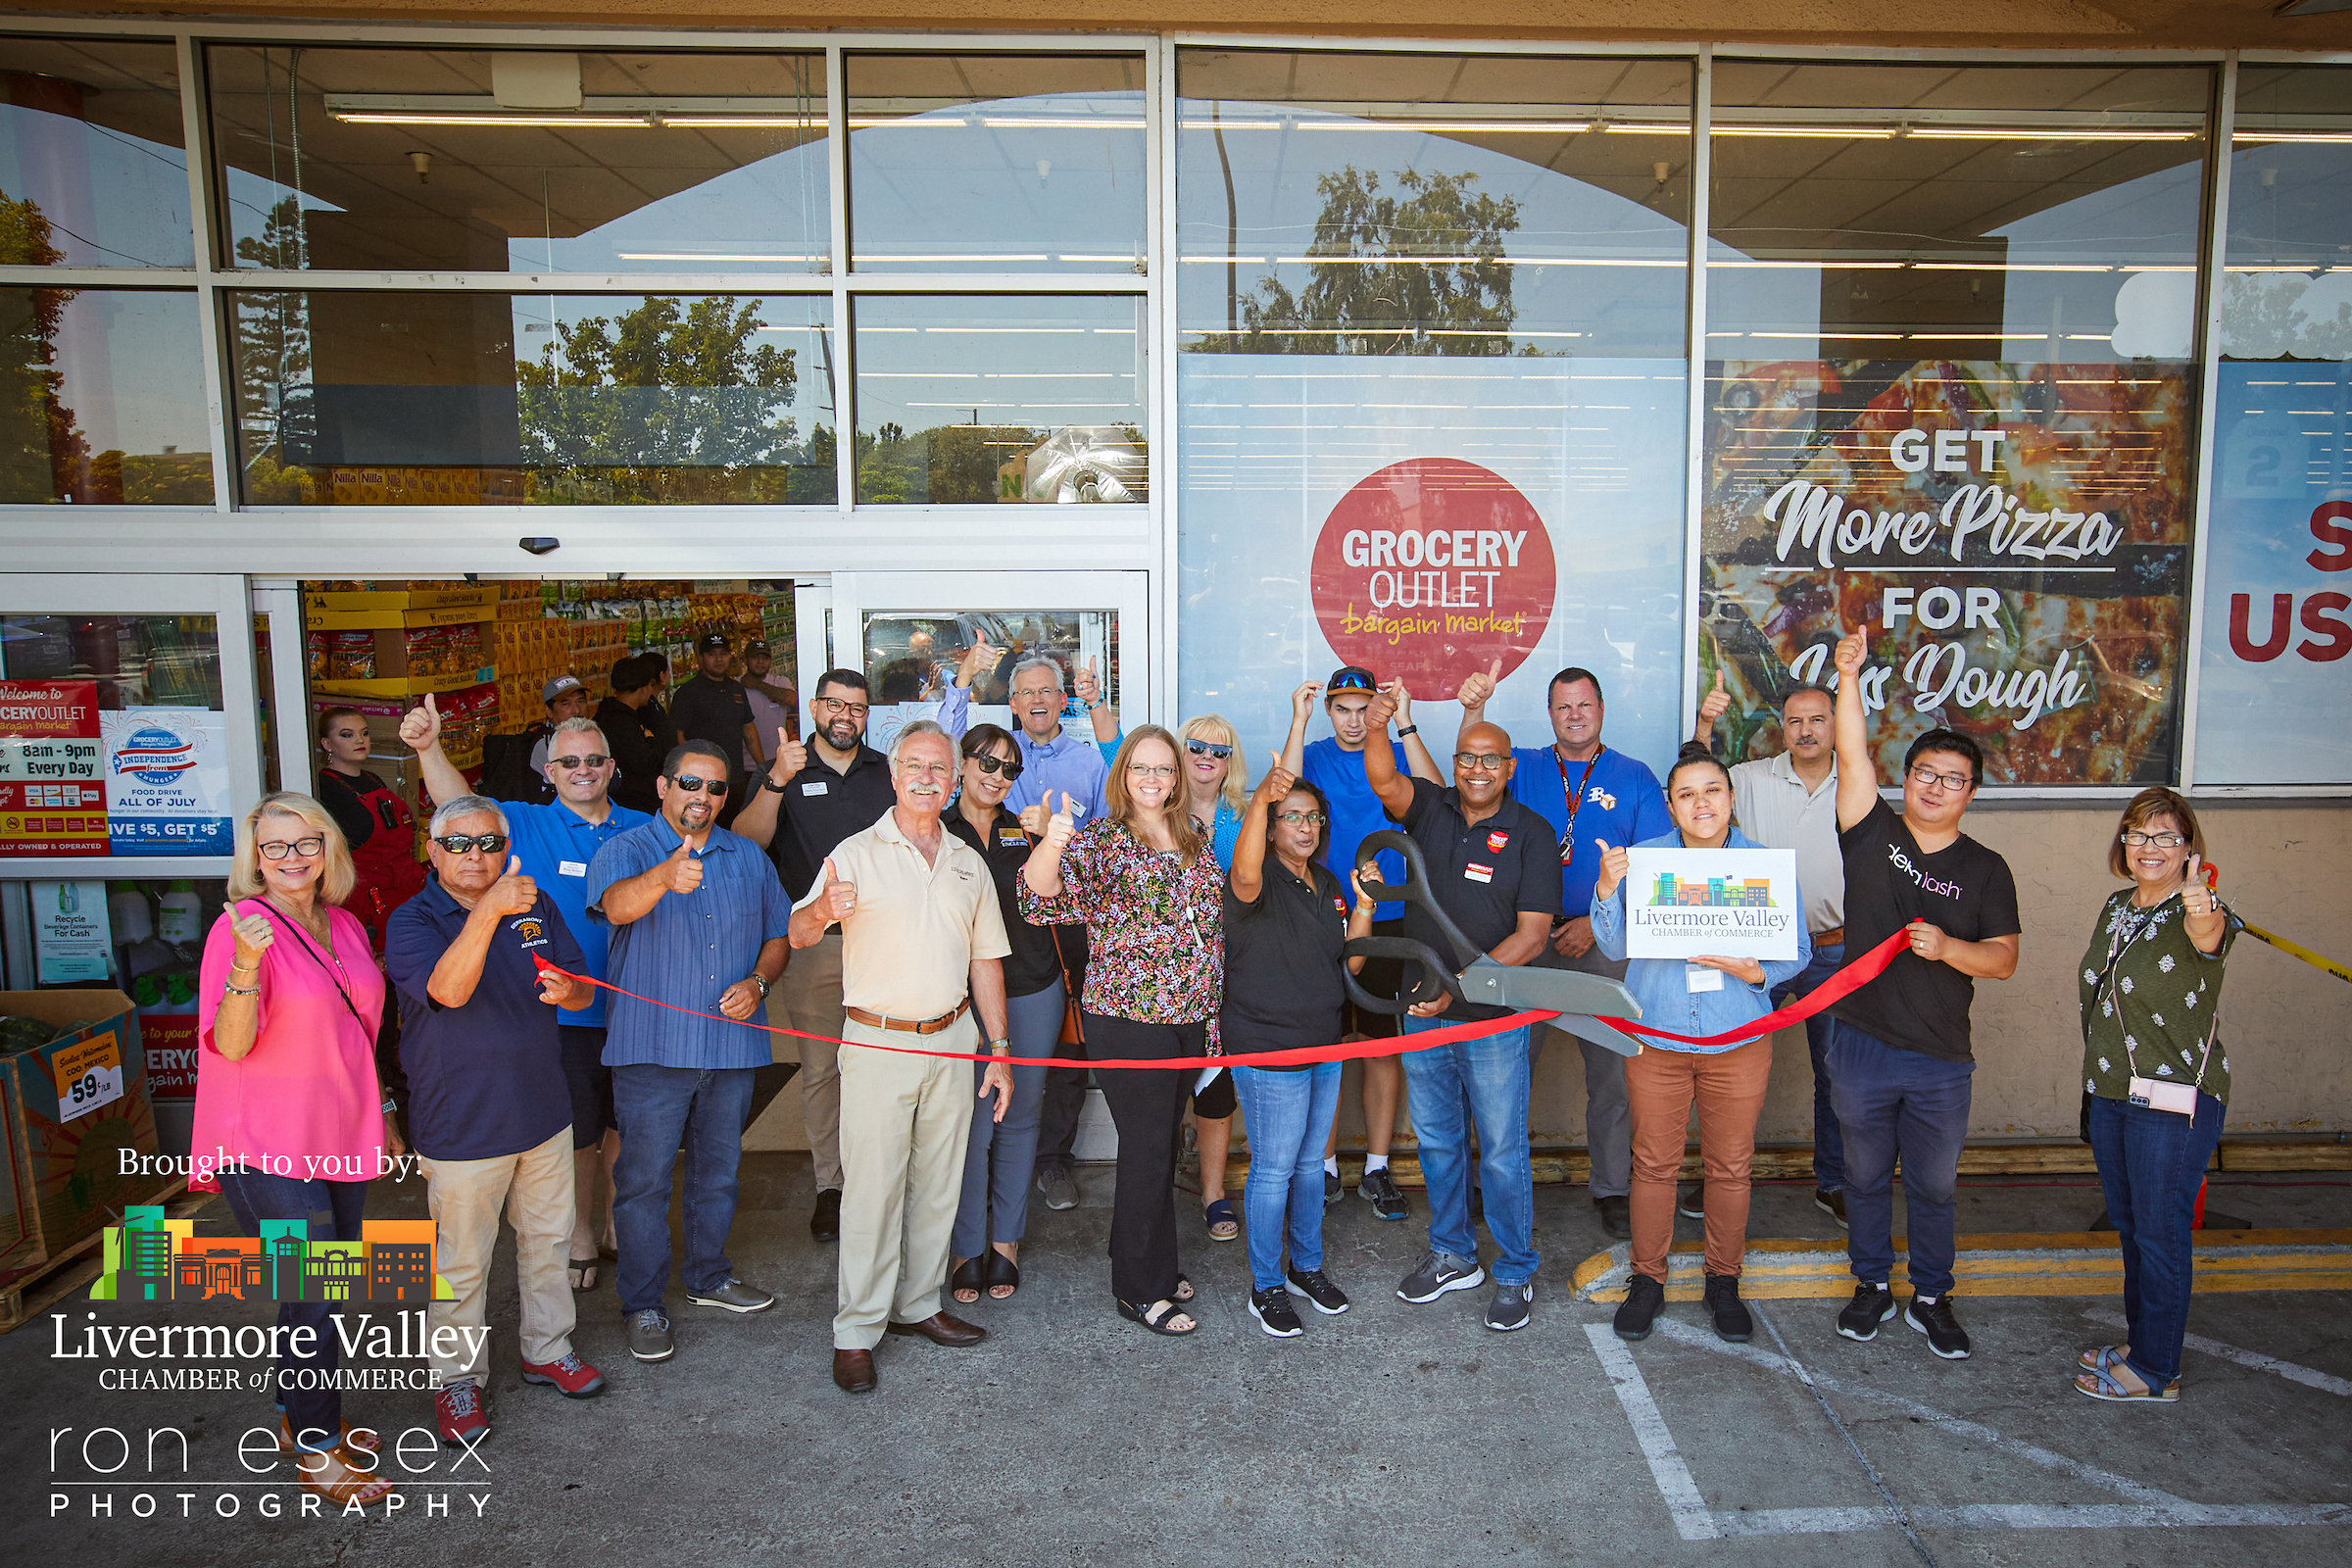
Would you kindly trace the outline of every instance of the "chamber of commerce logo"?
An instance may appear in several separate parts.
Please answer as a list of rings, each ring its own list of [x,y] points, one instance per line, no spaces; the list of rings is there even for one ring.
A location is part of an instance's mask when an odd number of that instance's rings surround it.
[[[104,1269],[89,1293],[91,1300],[204,1300],[221,1297],[242,1301],[416,1302],[454,1298],[454,1289],[434,1269],[435,1226],[431,1220],[364,1220],[358,1241],[311,1240],[303,1220],[262,1220],[260,1236],[196,1236],[191,1219],[170,1220],[161,1206],[135,1205],[124,1210],[123,1224],[104,1230]]]
[[[1682,879],[1670,872],[1660,872],[1657,877],[1653,896],[1648,902],[1651,906],[1719,907],[1773,907],[1769,878],[1747,878],[1737,881],[1719,876],[1700,881]]]
[[[149,785],[166,786],[197,767],[196,743],[165,727],[150,724],[133,731],[112,754],[112,770],[116,775],[127,774]]]

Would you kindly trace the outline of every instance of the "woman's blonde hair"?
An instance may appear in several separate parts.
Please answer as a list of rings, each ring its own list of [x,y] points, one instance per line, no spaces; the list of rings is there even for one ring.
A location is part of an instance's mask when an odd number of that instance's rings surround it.
[[[319,897],[328,905],[341,906],[356,886],[356,870],[345,836],[327,809],[312,796],[294,792],[277,792],[266,796],[237,823],[234,861],[225,891],[233,901],[261,896],[267,887],[260,869],[257,827],[265,814],[297,818],[324,842],[324,864],[319,877]]]
[[[1171,783],[1170,806],[1165,815],[1178,859],[1189,865],[1206,849],[1207,837],[1193,826],[1189,810],[1185,809],[1181,763],[1182,748],[1177,738],[1161,725],[1146,724],[1129,732],[1110,765],[1103,787],[1107,819],[1134,835],[1133,824],[1141,812],[1127,787],[1128,767],[1141,743],[1154,740],[1167,747],[1178,771]]]
[[[1220,798],[1237,818],[1247,814],[1250,793],[1247,780],[1249,769],[1248,758],[1231,723],[1220,714],[1211,712],[1198,715],[1185,722],[1182,733],[1185,739],[1198,739],[1210,744],[1228,746],[1231,750],[1226,773],[1219,789]],[[1183,752],[1179,747],[1179,764],[1183,764]]]

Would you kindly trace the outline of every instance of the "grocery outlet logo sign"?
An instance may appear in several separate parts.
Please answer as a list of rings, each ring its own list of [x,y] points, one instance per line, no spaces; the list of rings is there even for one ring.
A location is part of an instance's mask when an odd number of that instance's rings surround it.
[[[146,784],[167,785],[197,766],[195,742],[161,726],[148,726],[133,733],[112,754],[111,766],[114,775],[127,774]]]

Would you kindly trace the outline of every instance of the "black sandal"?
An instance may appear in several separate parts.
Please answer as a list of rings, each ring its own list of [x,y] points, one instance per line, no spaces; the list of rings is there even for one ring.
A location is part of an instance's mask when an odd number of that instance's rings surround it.
[[[974,1304],[984,1292],[986,1281],[984,1277],[982,1259],[978,1257],[964,1259],[953,1272],[948,1283],[952,1294],[967,1290],[975,1293],[968,1301],[957,1296],[958,1304]]]
[[[601,1271],[601,1258],[592,1257],[587,1259],[567,1258],[566,1269],[569,1276],[569,1287],[575,1294],[596,1289]]]
[[[1165,1326],[1170,1318],[1181,1315],[1191,1317],[1178,1302],[1163,1298],[1147,1307],[1140,1307],[1119,1298],[1116,1304],[1121,1315],[1156,1334],[1166,1337],[1187,1337],[1198,1331],[1199,1326],[1197,1318],[1191,1328],[1177,1329]]]
[[[1020,1282],[1020,1272],[1017,1262],[991,1246],[987,1250],[983,1271],[985,1286],[991,1299],[1007,1299],[1017,1293]],[[1000,1288],[1005,1288],[1005,1294],[1000,1297],[994,1293]]]

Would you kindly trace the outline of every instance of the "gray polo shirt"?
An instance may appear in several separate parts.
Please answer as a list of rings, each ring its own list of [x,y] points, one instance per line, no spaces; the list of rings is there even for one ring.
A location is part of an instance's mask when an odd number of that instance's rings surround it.
[[[1740,829],[1767,848],[1793,850],[1798,880],[1805,897],[1808,932],[1819,933],[1843,926],[1844,867],[1838,834],[1836,766],[1810,794],[1786,753],[1731,767],[1736,816]]]

